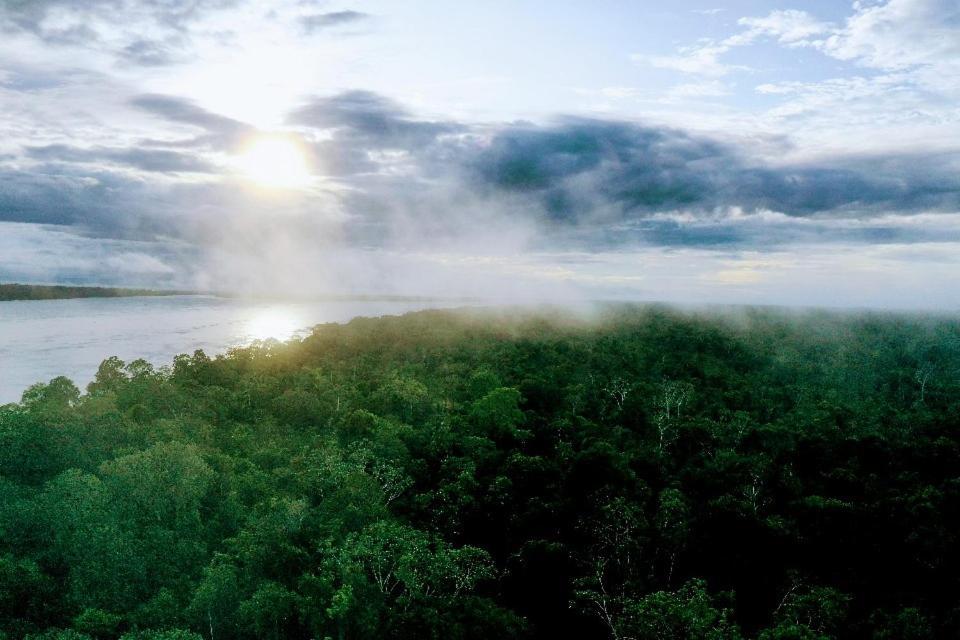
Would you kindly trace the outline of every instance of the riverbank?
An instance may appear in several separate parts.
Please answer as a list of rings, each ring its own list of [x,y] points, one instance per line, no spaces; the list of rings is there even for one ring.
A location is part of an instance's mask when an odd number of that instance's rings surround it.
[[[80,298],[102,298],[188,295],[194,292],[183,291],[87,286],[41,285],[10,283],[4,284],[0,282],[0,301],[73,299]]]

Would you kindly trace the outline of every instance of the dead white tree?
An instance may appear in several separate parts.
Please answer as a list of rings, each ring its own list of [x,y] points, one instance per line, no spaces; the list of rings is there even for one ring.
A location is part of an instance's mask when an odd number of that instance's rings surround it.
[[[928,362],[917,368],[915,372],[914,379],[920,386],[920,403],[924,402],[925,390],[928,382],[933,374],[936,370],[936,366]]]
[[[632,389],[632,385],[620,378],[617,378],[603,388],[603,391],[609,395],[613,399],[617,406],[618,410],[622,410],[624,404]]]
[[[691,383],[679,381],[665,381],[661,386],[661,392],[658,398],[658,407],[664,412],[667,419],[676,418],[680,418],[682,409],[690,400],[693,394],[694,388]]]
[[[661,386],[660,391],[655,400],[657,412],[654,418],[659,437],[658,449],[662,452],[673,436],[675,421],[681,417],[682,409],[692,398],[694,389],[693,385],[687,382],[677,381],[664,381]]]

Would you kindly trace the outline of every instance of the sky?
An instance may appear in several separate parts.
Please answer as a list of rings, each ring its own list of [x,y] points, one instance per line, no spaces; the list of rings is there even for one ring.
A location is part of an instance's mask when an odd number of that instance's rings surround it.
[[[488,0],[484,2],[275,0],[0,0],[0,281],[124,285],[280,294],[335,293],[476,296],[514,300],[599,299],[957,310],[960,302],[960,4],[953,0],[676,1],[669,3]]]

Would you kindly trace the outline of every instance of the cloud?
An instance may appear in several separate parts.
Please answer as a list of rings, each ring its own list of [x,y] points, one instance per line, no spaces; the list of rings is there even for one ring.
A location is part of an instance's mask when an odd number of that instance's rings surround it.
[[[719,57],[731,49],[732,45],[708,41],[700,45],[681,48],[677,55],[662,55],[632,54],[631,59],[635,62],[648,65],[656,68],[677,71],[684,73],[714,77],[720,77],[739,70],[748,70],[745,66],[720,63]]]
[[[181,39],[175,38],[164,41],[138,38],[122,48],[122,58],[126,63],[149,67],[158,67],[176,63],[183,60],[182,56],[177,53],[177,48],[183,46]]]
[[[98,238],[71,233],[68,228],[35,224],[0,222],[0,279],[27,282],[90,283],[109,285],[132,285],[185,287],[191,284],[182,267],[196,258],[196,252],[188,246],[166,242],[151,242]]]
[[[144,110],[153,113],[169,120],[193,125],[213,131],[231,131],[244,128],[248,126],[237,121],[211,112],[197,106],[192,102],[186,99],[173,96],[154,94],[142,94],[131,99],[131,104]]]
[[[512,123],[479,125],[417,118],[395,102],[372,92],[354,91],[314,99],[293,112],[289,118],[315,153],[319,170],[331,188],[282,205],[292,212],[285,223],[311,219],[313,211],[337,211],[350,220],[347,239],[372,246],[425,235],[452,237],[499,225],[520,225],[548,244],[554,240],[589,246],[618,236],[640,242],[708,244],[763,241],[730,225],[731,212],[747,216],[769,212],[793,218],[871,219],[881,215],[960,211],[960,167],[954,154],[904,154],[880,157],[837,157],[828,162],[772,164],[750,146],[677,129],[620,121],[566,117],[547,124]],[[41,164],[29,170],[8,170],[0,179],[0,214],[6,220],[93,225],[103,233],[140,234],[147,239],[161,232],[188,237],[210,221],[225,225],[229,219],[256,215],[258,206],[277,206],[237,193],[228,176],[219,175],[201,148],[163,149],[132,146],[79,146],[59,144],[26,147],[24,157]],[[133,104],[170,122],[192,126],[205,132],[197,140],[215,140],[228,153],[228,144],[253,131],[248,125],[209,111],[178,97],[148,94],[135,97]],[[808,234],[826,229],[780,225],[784,242],[792,232]],[[883,237],[879,228],[850,232],[866,242]],[[197,185],[176,176],[205,173],[213,180]],[[656,218],[670,212],[683,212],[691,220]],[[136,177],[163,174],[164,181]]]
[[[644,53],[633,56],[635,62],[701,77],[702,81],[682,84],[702,84],[722,78],[734,98],[705,104],[668,88],[661,91],[660,110],[647,108],[647,114],[662,121],[680,123],[692,121],[715,130],[729,129],[775,131],[792,136],[800,153],[843,154],[853,149],[871,153],[956,149],[955,137],[945,133],[960,123],[960,8],[954,0],[874,0],[855,2],[847,18],[828,21],[808,11],[788,9],[737,19],[737,28],[731,35],[699,40],[670,54]],[[731,63],[752,59],[766,60],[766,64],[750,70],[757,95],[744,94],[736,88],[748,86],[736,75],[749,69]],[[683,113],[676,105],[683,101]]]
[[[381,95],[368,91],[354,90],[327,97],[316,98],[294,111],[287,120],[291,124],[323,129],[339,129],[342,134],[341,139],[347,135],[352,139],[361,139],[368,145],[383,148],[395,147],[407,148],[428,142],[439,135],[462,130],[464,126],[453,123],[429,121],[417,119],[395,102]]]
[[[473,123],[423,118],[375,92],[352,91],[314,98],[290,114],[290,133],[315,151],[318,183],[309,189],[274,192],[244,184],[209,160],[231,154],[228,142],[254,130],[247,125],[175,96],[148,94],[134,97],[134,106],[170,125],[199,129],[198,137],[175,149],[147,146],[140,140],[83,146],[58,143],[23,147],[11,161],[0,161],[0,220],[41,224],[107,243],[129,266],[125,276],[224,288],[304,287],[303,273],[310,273],[313,290],[369,289],[375,281],[408,293],[413,282],[437,292],[467,282],[490,289],[497,278],[582,286],[629,287],[626,273],[591,272],[579,257],[575,266],[536,256],[638,251],[642,249],[774,252],[786,246],[872,246],[960,240],[960,164],[955,156],[939,153],[836,157],[827,162],[778,163],[750,144],[677,129],[627,121],[564,117],[544,123]],[[753,275],[729,274],[729,282],[749,283]],[[155,246],[182,247],[162,256]],[[152,249],[139,251],[124,244],[140,242]]]
[[[866,66],[888,70],[895,70],[918,66],[950,67],[955,73],[960,67],[960,6],[953,0],[891,0],[883,4],[857,3],[857,11],[822,46],[824,52],[839,59],[856,61]]]
[[[937,149],[955,148],[943,131],[960,123],[960,112],[955,108],[960,96],[960,5],[950,0],[890,0],[886,2],[858,2],[852,15],[839,25],[818,23],[808,16],[796,18],[792,29],[774,13],[764,19],[743,19],[739,23],[752,26],[739,37],[750,38],[772,37],[785,46],[806,47],[832,59],[851,64],[854,71],[822,79],[788,80],[762,83],[755,88],[759,93],[781,97],[780,102],[766,114],[772,126],[806,131],[811,144],[825,150],[841,147],[830,140],[842,136],[848,145],[857,144],[862,148],[911,145],[916,148]],[[795,25],[809,25],[805,30]]]
[[[82,27],[93,19],[113,23],[131,23],[135,20],[148,21],[154,25],[182,31],[192,22],[207,12],[235,6],[238,0],[8,0],[0,4],[0,21],[9,30],[20,30],[33,33],[44,39],[52,38],[56,40],[59,34]]]
[[[723,41],[729,47],[748,45],[762,38],[772,38],[782,45],[810,47],[836,59],[855,62],[865,67],[889,71],[896,71],[919,67],[932,67],[957,71],[960,67],[960,6],[952,0],[889,0],[885,2],[855,2],[853,14],[841,25],[819,21],[807,12],[796,10],[777,10],[763,17],[744,17],[737,21],[745,30]]]
[[[318,154],[336,158],[337,176],[347,188],[341,195],[355,241],[378,244],[404,233],[437,238],[466,233],[478,226],[490,229],[522,224],[538,248],[565,246],[588,250],[615,245],[772,246],[798,241],[907,242],[930,238],[931,232],[913,234],[908,227],[889,228],[883,223],[841,229],[841,220],[870,220],[892,213],[907,217],[924,212],[960,212],[960,175],[955,157],[948,153],[837,157],[828,162],[773,164],[752,147],[675,129],[611,120],[561,118],[550,124],[515,123],[483,126],[418,120],[394,103],[364,91],[315,100],[291,118],[300,126],[315,127],[329,134]],[[680,217],[662,218],[668,212],[682,212]],[[818,220],[817,224],[801,224],[803,219]]]
[[[303,16],[299,19],[303,28],[307,33],[311,33],[332,28],[367,20],[370,16],[366,13],[350,10],[339,11]]]
[[[597,219],[616,220],[650,211],[681,208],[703,211],[733,207],[750,211],[769,210],[797,216],[824,214],[862,216],[882,211],[960,210],[960,180],[942,158],[920,156],[882,159],[864,158],[839,159],[828,165],[771,166],[751,157],[750,151],[678,130],[643,126],[632,123],[571,119],[551,127],[509,127],[496,133],[467,163],[482,186],[500,191],[536,195],[551,219],[566,221]]]
[[[738,24],[747,28],[739,33],[721,40],[705,39],[693,46],[681,47],[676,55],[633,54],[631,60],[657,68],[710,77],[722,77],[736,71],[749,71],[750,67],[723,63],[719,58],[735,48],[751,44],[764,37],[773,38],[785,46],[812,46],[816,44],[809,38],[831,32],[831,25],[817,21],[807,12],[796,10],[777,10],[764,17],[746,17],[738,20]]]
[[[744,17],[737,22],[747,30],[726,39],[725,43],[732,46],[746,45],[764,37],[774,38],[779,44],[813,48],[830,57],[855,63],[868,68],[891,72],[908,70],[919,71],[918,78],[935,81],[940,88],[959,88],[956,83],[960,77],[960,6],[953,0],[889,0],[885,2],[855,2],[853,14],[840,25],[818,21],[807,12],[794,10],[775,11],[764,17]],[[922,72],[936,70],[936,77]]]
[[[162,149],[114,148],[100,147],[84,148],[58,144],[52,145],[28,147],[26,150],[28,157],[49,162],[61,162],[98,165],[107,164],[125,166],[147,172],[170,173],[214,173],[215,167],[208,162],[192,154]]]
[[[395,173],[401,163],[411,160],[410,154],[423,155],[431,148],[435,148],[439,138],[466,131],[468,127],[459,123],[434,121],[416,118],[399,104],[381,95],[369,91],[353,90],[331,96],[314,98],[291,113],[287,120],[288,124],[332,133],[331,137],[315,144],[314,149],[319,162],[333,175],[342,176],[376,173],[389,165]]]
[[[770,40],[789,48],[806,47],[838,60],[852,62],[866,68],[890,72],[911,71],[911,80],[937,92],[956,96],[960,91],[960,6],[953,0],[889,0],[885,2],[854,2],[854,13],[841,24],[825,22],[802,10],[775,10],[765,16],[743,17],[736,22],[743,28],[740,32],[721,40],[705,39],[695,45],[680,48],[675,55],[634,54],[633,60],[653,67],[712,77],[724,76],[736,71],[745,71],[746,67],[724,63],[720,58],[734,49]]]
[[[818,42],[810,40],[815,36],[821,36],[833,31],[832,25],[817,20],[807,12],[798,10],[776,10],[764,17],[746,17],[738,20],[738,24],[748,29],[723,41],[729,46],[741,46],[749,44],[762,37],[768,37],[776,39],[779,43],[788,46],[812,46]]]
[[[168,185],[140,179],[124,172],[108,170],[102,167],[55,163],[32,167],[28,170],[0,169],[0,221],[25,222],[69,226],[100,237],[149,240],[162,236],[173,237],[180,233],[189,234],[188,225],[178,230],[186,218],[177,212],[185,203],[176,198]]]
[[[717,7],[719,8],[698,9],[694,9],[690,12],[700,15],[711,16],[717,15],[725,11],[727,9]]]
[[[199,31],[194,27],[213,14],[242,4],[245,0],[5,0],[0,3],[0,34],[34,37],[45,48],[74,50],[82,56],[110,55],[122,66],[159,67],[184,62],[190,57],[193,36]]]
[[[207,134],[194,140],[195,145],[208,145],[218,148],[227,148],[235,146],[247,136],[254,132],[254,128],[249,124],[211,112],[198,106],[193,102],[180,97],[157,94],[142,94],[131,98],[130,105],[171,122],[185,124],[202,129]]]

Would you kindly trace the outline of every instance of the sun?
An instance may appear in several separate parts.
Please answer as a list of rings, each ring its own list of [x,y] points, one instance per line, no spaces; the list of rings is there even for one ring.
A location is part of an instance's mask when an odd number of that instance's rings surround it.
[[[248,179],[262,186],[280,188],[293,188],[306,186],[311,180],[311,174],[303,148],[290,138],[281,136],[263,136],[254,139],[246,145],[236,159],[236,166]]]

